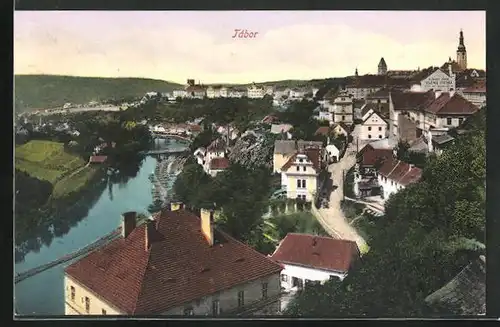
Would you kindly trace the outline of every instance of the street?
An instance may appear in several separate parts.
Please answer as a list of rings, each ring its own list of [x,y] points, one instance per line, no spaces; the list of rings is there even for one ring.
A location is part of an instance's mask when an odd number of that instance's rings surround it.
[[[359,126],[357,125],[352,133],[354,143],[349,143],[344,157],[338,162],[329,165],[328,169],[331,174],[332,184],[337,187],[330,193],[329,208],[319,208],[318,211],[324,223],[328,225],[329,228],[335,231],[338,235],[331,235],[335,237],[339,236],[343,239],[352,240],[356,242],[359,249],[366,247],[366,242],[350,224],[347,221],[340,206],[343,192],[343,185],[342,174],[347,172],[356,163],[356,139],[359,132]]]

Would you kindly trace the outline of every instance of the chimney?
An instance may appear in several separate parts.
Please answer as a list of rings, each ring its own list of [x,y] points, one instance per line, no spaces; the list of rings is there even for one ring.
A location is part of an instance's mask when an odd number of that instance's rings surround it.
[[[145,225],[145,250],[148,251],[154,241],[154,234],[156,230],[155,221],[154,219],[147,219]]]
[[[184,204],[181,202],[172,202],[170,205],[170,210],[173,211],[183,210],[184,208]]]
[[[132,212],[127,212],[123,214],[122,215],[122,221],[121,225],[122,229],[122,237],[125,238],[129,236],[131,232],[135,229],[136,225],[137,212],[131,211]]]
[[[209,209],[201,209],[200,213],[201,223],[201,229],[203,234],[211,247],[214,243],[214,211]]]

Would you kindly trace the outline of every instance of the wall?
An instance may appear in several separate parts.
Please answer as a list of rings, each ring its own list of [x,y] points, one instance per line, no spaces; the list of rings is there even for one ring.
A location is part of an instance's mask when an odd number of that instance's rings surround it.
[[[467,100],[480,108],[485,105],[486,105],[486,93],[474,92],[466,92],[464,93],[463,94],[464,98]]]
[[[386,138],[387,130],[387,123],[376,114],[372,114],[363,124],[360,131],[359,138],[361,140],[374,140]]]
[[[404,188],[403,186],[395,182],[380,175],[378,175],[378,180],[379,184],[383,189],[383,193],[384,199],[388,199],[391,195],[397,193],[399,190]]]
[[[288,161],[292,154],[285,154],[287,155],[281,154],[273,154],[273,169],[275,173],[280,171],[284,164]]]
[[[106,310],[106,314],[111,315],[116,315],[123,314],[116,308],[115,308],[101,299],[94,293],[67,275],[65,275],[64,280],[65,304],[65,315],[84,315],[88,314],[93,315],[103,315],[102,309]],[[85,308],[85,297],[90,298],[90,309],[89,313],[86,313]],[[71,295],[70,286],[75,286],[75,300],[71,301]]]
[[[421,81],[421,87],[422,91],[427,91],[432,89],[435,91],[440,91],[447,92],[451,90],[455,90],[455,77],[453,74],[451,77],[439,70],[437,70],[425,79]]]
[[[325,282],[329,280],[331,275],[337,277],[341,280],[345,279],[346,274],[338,272],[334,272],[320,269],[316,269],[288,264],[284,264],[284,268],[281,273],[281,276],[286,275],[286,281],[281,280],[281,287],[283,287],[286,292],[295,291],[297,288],[292,286],[292,276],[303,280],[304,287],[306,287],[305,280]]]
[[[185,308],[189,307],[193,308],[194,315],[212,315],[212,306],[213,300],[219,300],[219,305],[221,312],[221,314],[228,313],[238,308],[238,292],[242,290],[244,291],[244,301],[245,307],[263,300],[262,295],[262,283],[268,282],[268,298],[280,295],[281,290],[279,274],[275,274],[270,276],[247,283],[203,298],[198,301],[194,301],[178,307],[173,308],[164,313],[164,315],[183,315]]]

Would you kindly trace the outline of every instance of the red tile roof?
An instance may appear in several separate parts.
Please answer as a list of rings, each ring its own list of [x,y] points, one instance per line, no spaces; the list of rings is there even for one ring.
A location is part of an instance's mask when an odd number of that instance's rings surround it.
[[[361,166],[374,166],[379,160],[383,161],[386,159],[392,158],[393,156],[393,151],[390,149],[375,149],[369,144],[368,143],[360,152],[360,160],[359,162]]]
[[[223,157],[224,158],[214,158],[210,161],[209,165],[209,169],[213,170],[217,170],[226,169],[229,167],[229,161],[227,158]]]
[[[351,265],[359,256],[359,251],[355,241],[343,240],[326,237],[305,234],[289,233],[282,241],[271,257],[274,260],[283,263],[296,264],[321,269],[339,272],[348,272]]]
[[[331,128],[328,126],[320,126],[315,133],[315,135],[320,135],[327,136],[331,134]]]
[[[299,154],[305,154],[312,163],[313,164],[313,168],[317,171],[319,171],[321,167],[321,149],[315,148],[305,148],[305,149],[298,151],[293,155],[292,155],[286,163],[282,166],[281,170],[285,171],[287,170],[292,166],[296,159]]]
[[[277,117],[274,115],[268,115],[264,117],[261,122],[264,123],[270,124],[271,123],[279,121],[278,117]]]
[[[451,114],[470,115],[476,112],[479,109],[475,105],[468,101],[460,95],[457,92],[450,96],[450,93],[444,92],[437,98],[431,103],[425,107],[425,111],[438,115],[444,114],[448,115]]]
[[[199,125],[192,124],[188,125],[188,127],[189,128],[191,132],[201,132],[201,126]]]
[[[413,110],[418,109],[433,101],[435,98],[434,91],[430,90],[426,92],[391,92],[391,96],[392,102],[394,106],[394,110]]]
[[[156,233],[154,241],[147,251],[145,245],[145,225],[138,226],[125,239],[121,237],[93,252],[66,268],[66,274],[80,283],[109,303],[127,314],[161,314],[172,308],[220,291],[280,272],[282,268],[270,259],[216,228],[214,234],[216,242],[210,247],[201,230],[200,218],[186,210],[172,211],[164,210],[156,215]]]
[[[379,174],[391,180],[404,186],[419,181],[422,175],[422,170],[419,168],[402,161],[395,159],[391,158],[391,159],[384,161],[380,169],[379,170]]]
[[[103,163],[107,160],[107,156],[91,156],[89,160],[90,163]]]

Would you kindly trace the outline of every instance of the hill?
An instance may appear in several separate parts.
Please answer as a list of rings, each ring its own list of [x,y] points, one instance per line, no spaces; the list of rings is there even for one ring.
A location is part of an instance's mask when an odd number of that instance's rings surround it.
[[[60,106],[68,102],[75,103],[87,103],[91,101],[101,101],[111,99],[117,99],[141,96],[150,91],[165,92],[171,91],[182,86],[178,84],[160,80],[141,78],[110,78],[88,77],[69,76],[49,75],[15,75],[14,85],[15,89],[15,106],[16,110],[23,111],[38,108],[48,108]]]

